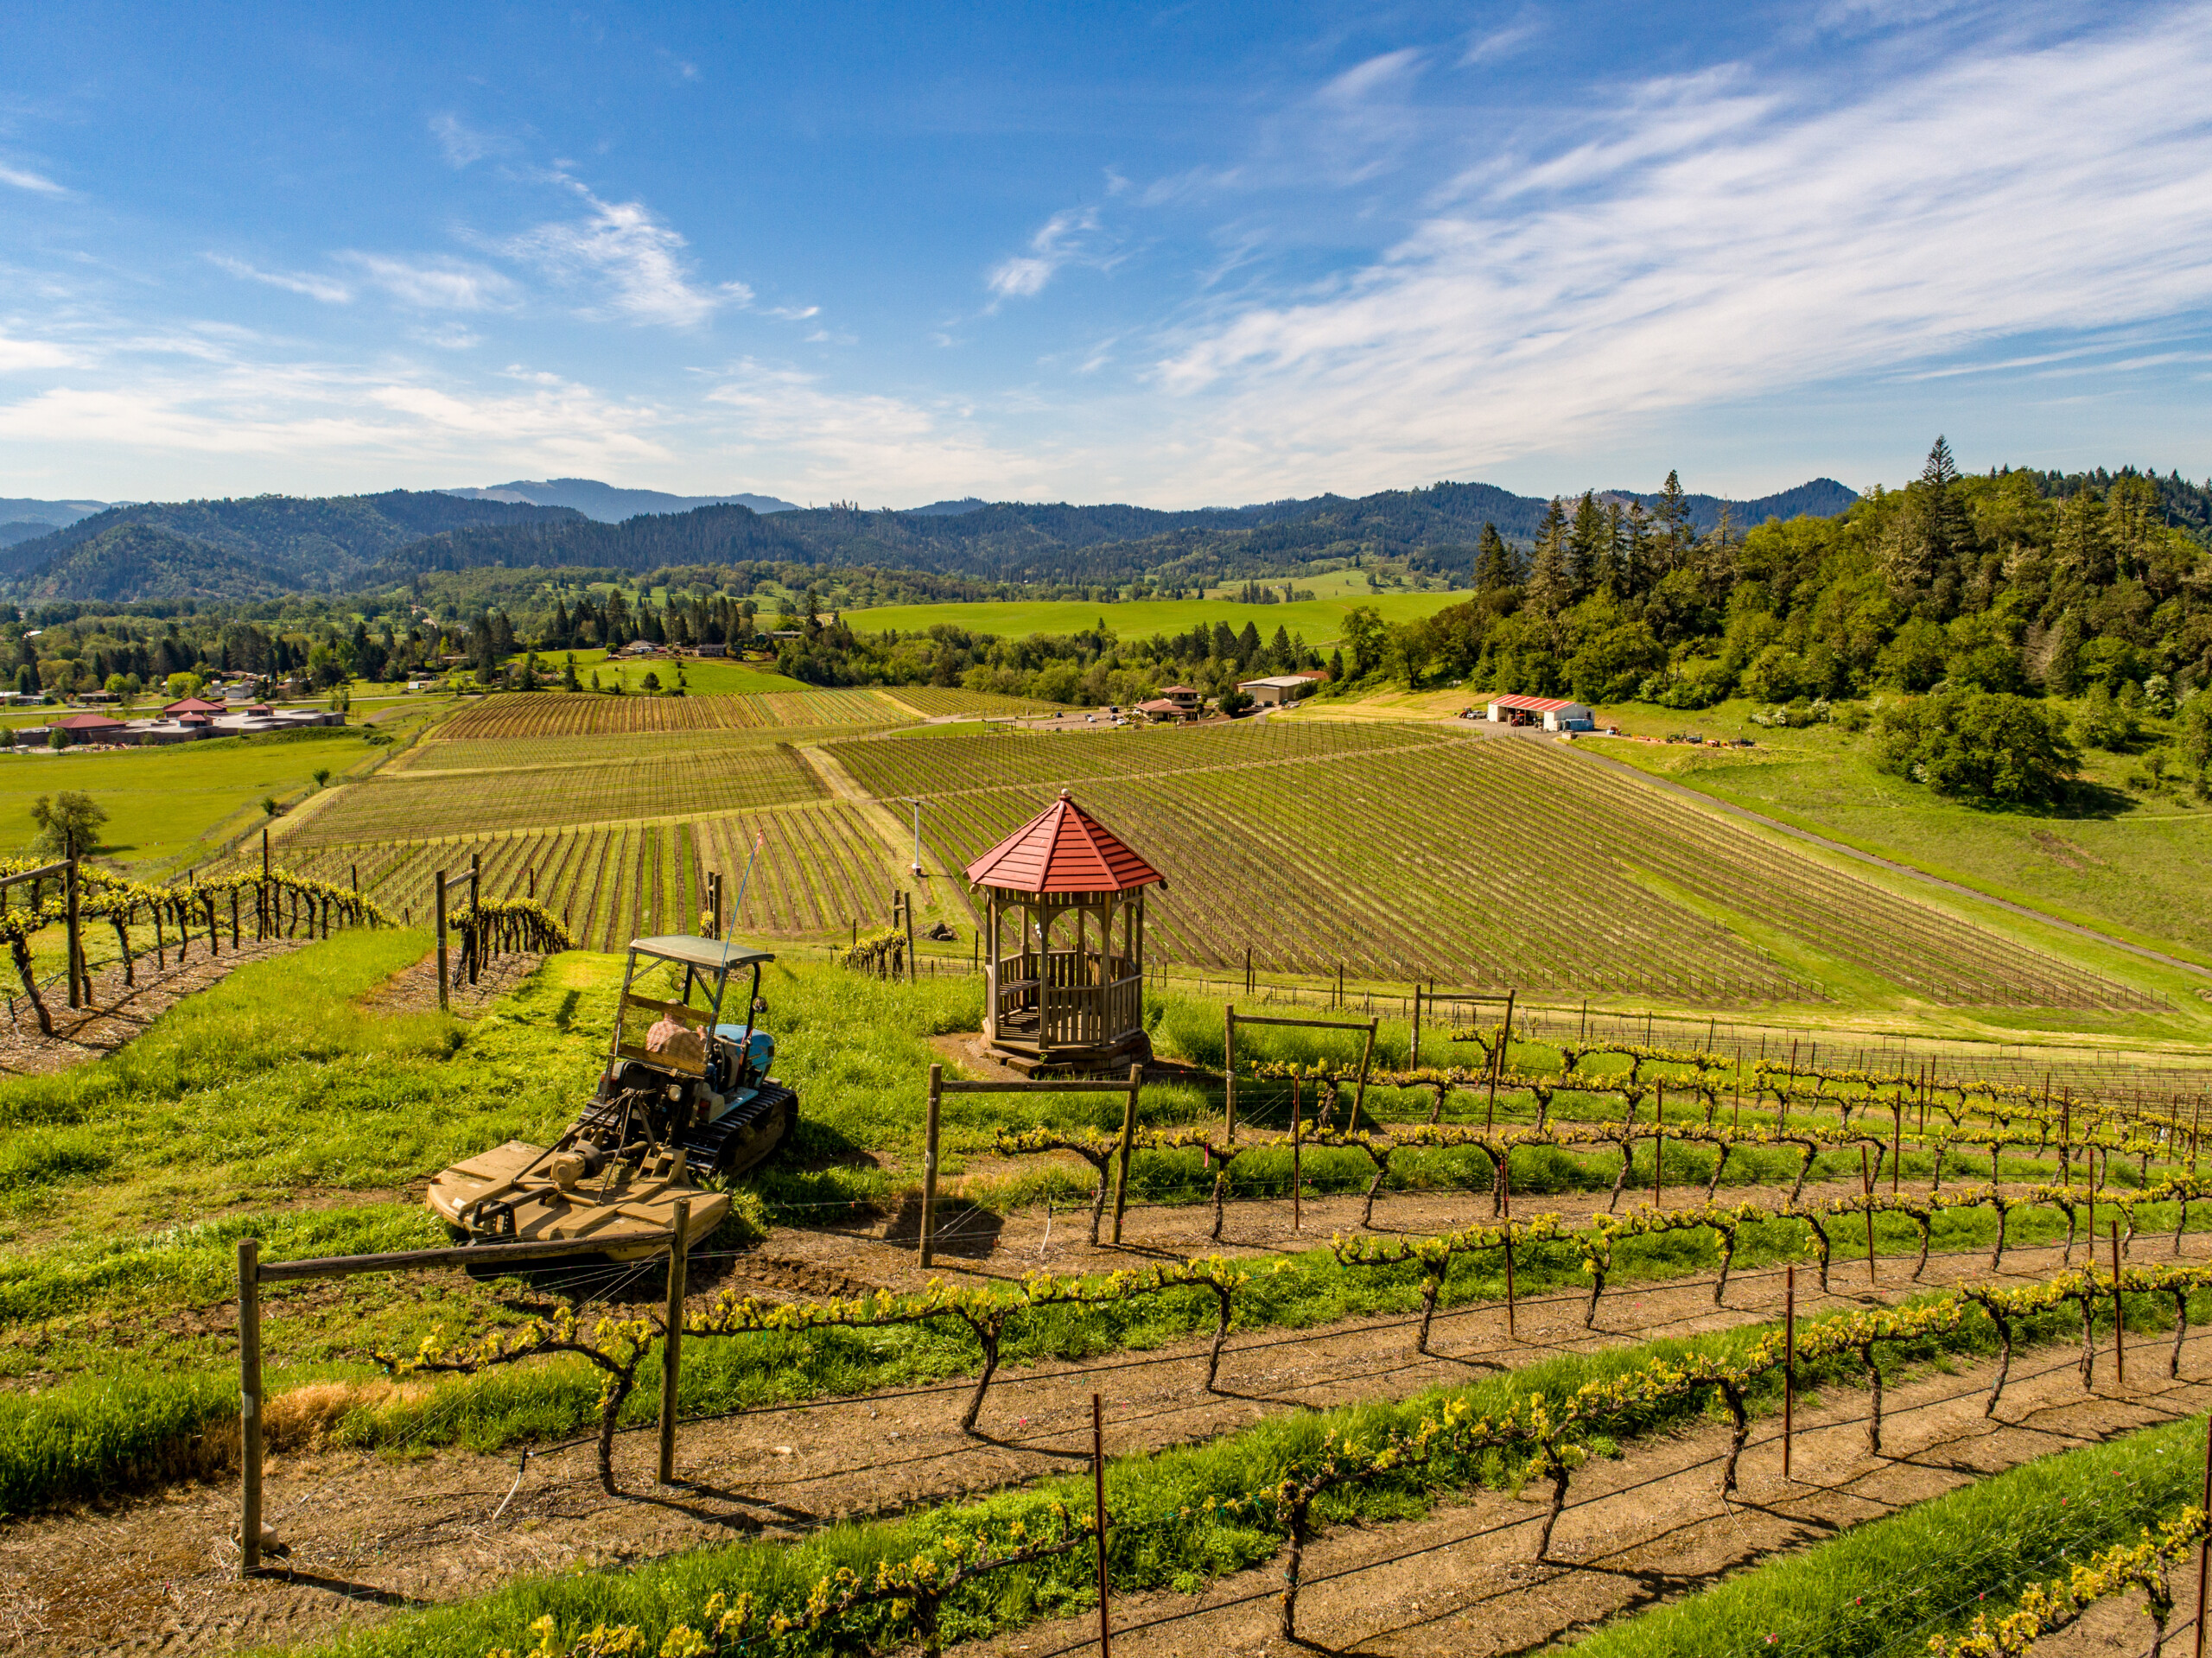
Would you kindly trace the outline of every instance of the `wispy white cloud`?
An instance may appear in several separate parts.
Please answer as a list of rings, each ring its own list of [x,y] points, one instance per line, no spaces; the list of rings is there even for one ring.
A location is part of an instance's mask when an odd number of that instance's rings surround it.
[[[1294,295],[1220,300],[1156,359],[1156,384],[1198,402],[1180,419],[1211,430],[1192,440],[1174,496],[1219,499],[1313,478],[1322,464],[1341,488],[1447,475],[1567,444],[1588,445],[1671,411],[1951,356],[2018,337],[2142,323],[2212,304],[2212,194],[2200,187],[2212,155],[2212,111],[2196,91],[2212,73],[2212,5],[2130,12],[2103,33],[1949,54],[1844,102],[1826,84],[1739,78],[1726,69],[1621,89],[1604,118],[1579,113],[1573,139],[1463,176],[1427,219],[1362,269]]]
[[[210,253],[204,256],[210,264],[242,280],[249,280],[334,304],[349,303],[354,296],[351,287],[337,279],[312,273],[269,271],[230,256]]]
[[[1520,54],[1544,31],[1541,16],[1532,11],[1524,11],[1511,24],[1483,32],[1471,39],[1459,60],[1459,66],[1465,68],[1503,60]]]
[[[1070,264],[1101,264],[1109,261],[1099,235],[1099,220],[1094,209],[1071,208],[1056,213],[1031,238],[1027,253],[1004,259],[987,274],[987,286],[995,300],[1031,297],[1041,292],[1055,274]]]
[[[423,310],[472,312],[498,308],[512,302],[518,294],[515,283],[502,273],[480,264],[444,257],[406,258],[348,250],[337,257],[341,264],[356,273],[363,284],[376,287],[403,305]]]
[[[67,367],[78,360],[78,354],[63,346],[48,340],[20,339],[0,334],[0,374]]]
[[[927,404],[886,394],[840,392],[809,372],[747,360],[735,365],[706,397],[721,413],[717,430],[723,452],[741,454],[748,476],[779,478],[785,492],[882,499],[1003,480],[995,486],[1016,493],[1052,475],[1057,464],[1033,448],[993,441],[975,410],[949,398]]]
[[[441,113],[431,117],[427,125],[448,164],[459,170],[488,156],[512,153],[512,142],[496,135],[485,133],[473,128],[451,113]]]
[[[501,244],[500,251],[513,258],[534,264],[556,280],[572,283],[597,283],[604,290],[607,309],[634,321],[680,327],[698,327],[725,306],[748,306],[754,297],[750,288],[736,281],[709,288],[696,283],[684,257],[685,238],[639,201],[607,202],[574,178],[563,175],[557,178],[588,210],[581,220],[549,221]]]
[[[653,404],[613,398],[560,377],[512,369],[490,387],[448,379],[403,364],[371,368],[291,360],[239,352],[207,371],[181,375],[144,361],[124,361],[0,406],[0,435],[19,456],[50,452],[108,455],[118,473],[134,465],[156,478],[167,468],[181,480],[200,473],[212,461],[226,461],[232,476],[265,461],[276,469],[263,475],[296,490],[321,469],[359,479],[365,466],[429,470],[460,465],[619,468],[670,458],[659,433],[668,416]]]
[[[38,194],[58,196],[69,194],[64,187],[43,175],[22,168],[0,163],[0,184]]]

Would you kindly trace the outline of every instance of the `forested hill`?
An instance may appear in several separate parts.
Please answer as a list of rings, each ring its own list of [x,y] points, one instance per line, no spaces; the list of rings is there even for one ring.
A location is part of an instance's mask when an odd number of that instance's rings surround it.
[[[1168,511],[1123,505],[944,504],[916,511],[864,511],[848,506],[787,511],[765,518],[733,505],[631,519],[620,524],[533,524],[460,530],[402,550],[376,575],[392,578],[490,565],[611,568],[643,572],[668,566],[774,561],[904,569],[1006,581],[1120,587],[1141,579],[1168,589],[1203,587],[1236,577],[1290,571],[1312,560],[1363,556],[1408,561],[1417,571],[1471,577],[1483,526],[1492,524],[1510,541],[1527,544],[1538,534],[1549,503],[1485,485],[1441,483],[1425,489],[1385,492],[1357,499],[1330,495],[1241,507]],[[1840,512],[1857,498],[1843,486],[1821,479],[1780,495],[1740,503],[1703,495],[1683,498],[1694,527],[1712,529],[1725,509],[1738,525],[1803,511]]]
[[[401,547],[468,524],[519,525],[582,522],[581,515],[569,508],[469,499],[433,492],[391,491],[372,495],[327,498],[264,497],[124,505],[97,512],[62,529],[0,549],[0,572],[22,597],[115,600],[166,598],[247,599],[287,591],[341,591],[357,585],[365,570]]]

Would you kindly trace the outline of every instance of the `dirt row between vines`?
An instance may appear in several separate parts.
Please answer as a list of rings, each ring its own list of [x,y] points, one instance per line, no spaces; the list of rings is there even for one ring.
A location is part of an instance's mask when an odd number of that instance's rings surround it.
[[[0,1032],[0,1075],[51,1073],[104,1058],[143,1034],[156,1018],[190,995],[221,981],[238,967],[297,950],[304,941],[294,939],[243,940],[234,948],[226,933],[218,954],[209,954],[204,934],[195,934],[182,962],[172,943],[164,966],[150,952],[133,962],[130,984],[118,961],[92,970],[89,1006],[70,1009],[66,986],[57,981],[40,990],[55,1030],[51,1037],[41,1032],[29,1000],[11,994],[12,1019]]]
[[[992,1388],[976,1439],[957,1427],[969,1381],[833,1399],[685,1425],[679,1439],[677,1488],[652,1486],[653,1433],[626,1432],[618,1442],[618,1496],[598,1490],[588,1445],[521,1458],[443,1451],[409,1458],[319,1449],[275,1455],[268,1464],[267,1520],[289,1549],[289,1573],[245,1585],[235,1580],[235,1488],[225,1482],[0,1527],[0,1632],[29,1652],[203,1652],[323,1636],[397,1608],[481,1595],[518,1576],[636,1563],[745,1534],[792,1538],[842,1518],[899,1512],[1079,1468],[1087,1454],[1090,1392],[1104,1394],[1109,1454],[1126,1455],[1213,1439],[1275,1412],[1414,1394],[1561,1352],[1696,1332],[1777,1317],[1783,1275],[1767,1271],[1732,1277],[1726,1305],[1713,1306],[1710,1278],[1627,1287],[1606,1295],[1594,1331],[1583,1329],[1581,1293],[1526,1299],[1509,1343],[1501,1306],[1484,1305],[1440,1314],[1430,1357],[1416,1354],[1409,1319],[1359,1319],[1309,1331],[1255,1331],[1234,1337],[1223,1362],[1219,1397],[1203,1393],[1203,1341],[1080,1365],[1053,1363],[1007,1371]],[[1840,1277],[1827,1299],[1801,1272],[1801,1312],[1878,1299]],[[1927,1284],[1987,1277],[1986,1255],[1932,1261]],[[1683,1483],[1681,1522],[1702,1521],[1716,1506],[1711,1477]],[[1633,1451],[1620,1477],[1642,1480],[1663,1474],[1675,1451]],[[2056,1249],[2018,1251],[2010,1275],[2039,1279],[2059,1265]],[[2154,1420],[2156,1389],[2143,1385],[2139,1401],[2112,1406],[2113,1423]],[[1998,1442],[1996,1453],[2015,1462],[2056,1443],[2046,1432]],[[1451,1513],[1524,1512],[1484,1496]],[[1601,1470],[1577,1477],[1578,1501],[1616,1476]],[[1503,1572],[1527,1546],[1510,1543],[1483,1568]],[[1908,1289],[1901,1269],[1885,1272],[1881,1298]],[[1846,1391],[1834,1403],[1845,1416],[1863,1408],[1863,1397]],[[1852,1486],[1850,1518],[1873,1511],[1866,1494]],[[2163,1370],[2146,1347],[2130,1375]],[[2072,1363],[2070,1349],[2018,1366]],[[2165,1259],[2163,1242],[2138,1258]],[[1582,1602],[1547,1589],[1563,1608]],[[2197,1259],[2212,1240],[2189,1239]]]

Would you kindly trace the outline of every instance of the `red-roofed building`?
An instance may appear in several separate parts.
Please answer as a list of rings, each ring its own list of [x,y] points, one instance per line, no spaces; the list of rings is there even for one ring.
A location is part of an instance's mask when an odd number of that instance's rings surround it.
[[[164,706],[162,711],[166,716],[179,717],[187,714],[210,715],[224,712],[224,706],[194,696],[188,696]]]
[[[52,721],[48,729],[67,733],[67,740],[73,743],[90,743],[109,741],[126,728],[125,722],[104,714],[82,712]]]
[[[1018,1069],[1093,1070],[1150,1057],[1141,1019],[1145,889],[1166,880],[1147,861],[1078,805],[1065,789],[1045,810],[966,867],[970,885],[985,889],[988,987],[985,1038],[1003,1060]]]
[[[1503,695],[1491,698],[1487,705],[1487,719],[1491,722],[1519,726],[1537,725],[1548,731],[1590,730],[1593,728],[1593,711],[1586,705],[1564,699],[1539,697],[1520,695]]]

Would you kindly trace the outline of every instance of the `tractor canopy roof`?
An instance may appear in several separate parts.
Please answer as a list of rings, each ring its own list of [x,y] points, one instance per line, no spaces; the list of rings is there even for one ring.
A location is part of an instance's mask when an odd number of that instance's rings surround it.
[[[632,953],[690,966],[703,972],[716,973],[774,961],[773,952],[753,950],[690,935],[671,935],[632,939],[628,947]]]

